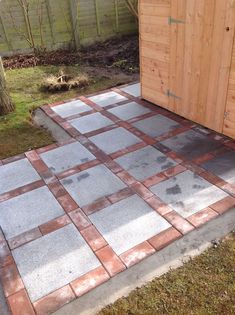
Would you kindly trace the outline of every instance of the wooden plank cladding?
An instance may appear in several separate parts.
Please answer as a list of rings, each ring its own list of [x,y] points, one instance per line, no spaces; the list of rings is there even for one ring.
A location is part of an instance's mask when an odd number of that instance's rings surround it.
[[[142,92],[142,97],[154,103],[157,103],[164,107],[168,107],[168,98],[166,93],[169,82],[169,74],[170,50],[170,27],[168,24],[168,18],[170,14],[170,0],[140,0],[139,3],[140,27],[140,40],[141,70]]]
[[[141,67],[142,97],[156,104],[207,127],[235,138],[235,8],[235,0],[139,0],[140,22],[140,43]]]

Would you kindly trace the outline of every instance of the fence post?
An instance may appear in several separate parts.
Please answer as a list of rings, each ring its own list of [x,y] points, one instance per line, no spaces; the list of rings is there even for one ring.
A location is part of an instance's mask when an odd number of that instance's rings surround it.
[[[95,8],[96,20],[97,28],[97,32],[98,36],[101,36],[101,32],[100,21],[99,10],[97,0],[94,0]]]
[[[75,47],[77,50],[80,46],[79,34],[78,17],[78,0],[70,0],[70,8],[72,23],[72,28],[74,39],[75,45]]]

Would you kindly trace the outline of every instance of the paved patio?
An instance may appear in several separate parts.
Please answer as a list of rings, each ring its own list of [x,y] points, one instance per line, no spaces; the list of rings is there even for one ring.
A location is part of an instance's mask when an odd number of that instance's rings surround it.
[[[235,142],[140,99],[139,83],[61,103],[41,107],[47,115],[63,128],[72,138],[66,143],[55,144],[14,157],[0,161],[0,277],[8,303],[13,314],[37,314],[44,315],[55,311],[67,303],[79,297],[152,254],[235,206]]]

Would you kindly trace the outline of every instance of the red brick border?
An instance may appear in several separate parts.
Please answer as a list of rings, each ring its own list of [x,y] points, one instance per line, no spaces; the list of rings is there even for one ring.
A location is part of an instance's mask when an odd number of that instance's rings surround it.
[[[13,315],[20,315],[24,314],[31,315],[35,315],[35,313],[32,305],[25,289],[22,289],[22,290],[8,297],[7,300],[8,304]]]
[[[42,236],[42,235],[38,227],[33,229],[32,229],[8,240],[8,243],[11,250],[23,245],[27,243],[37,239],[38,238]]]
[[[176,240],[182,237],[182,235],[179,231],[172,227],[162,232],[148,240],[149,243],[158,251],[162,249],[170,244]]]
[[[121,272],[122,271],[124,271],[126,267],[125,266],[120,259],[115,253],[112,248],[108,245],[107,246],[100,249],[101,250],[96,251],[96,254],[99,259],[111,277],[112,277]]]
[[[71,223],[70,217],[69,219],[68,215],[64,215],[60,217],[52,220],[46,223],[39,226],[39,230],[41,231],[42,235],[46,235],[63,227]]]
[[[182,217],[175,211],[173,211],[166,213],[164,216],[165,219],[182,234],[184,235],[190,232],[194,229],[194,226],[187,221],[187,220]]]
[[[39,180],[37,181],[18,188],[6,193],[4,193],[1,195],[0,196],[0,202],[2,202],[12,198],[16,197],[20,195],[31,191],[35,189],[40,188],[44,186],[45,186],[45,184],[43,180]]]
[[[235,207],[235,185],[230,184],[202,168],[201,164],[227,152],[235,150],[235,142],[214,132],[205,130],[196,124],[152,104],[114,88],[110,90],[125,96],[127,100],[103,108],[92,102],[86,97],[75,98],[90,106],[91,110],[81,114],[69,116],[64,119],[59,116],[53,111],[53,107],[67,102],[61,102],[43,106],[44,112],[65,130],[73,138],[63,143],[55,143],[43,148],[34,150],[0,161],[1,166],[22,159],[26,157],[39,174],[42,179],[1,195],[0,202],[4,201],[40,187],[47,186],[64,210],[65,214],[42,225],[6,241],[2,232],[0,230],[0,277],[3,283],[4,292],[11,310],[16,315],[24,313],[42,315],[56,310],[77,297],[81,296],[114,276],[160,250],[197,228],[227,211]],[[31,303],[9,248],[13,249],[61,228],[70,223],[74,224],[100,261],[102,265],[33,303]],[[104,238],[90,221],[88,215],[131,196],[137,194],[155,211],[169,222],[171,227],[136,246],[118,256]],[[190,216],[185,219],[151,192],[150,187],[185,171],[190,170],[228,193],[227,197]],[[93,167],[102,163],[125,183],[127,187],[111,195],[102,198],[82,208],[74,201],[59,181],[60,179]],[[147,146],[151,145],[167,156],[176,161],[177,165],[140,182],[133,177],[118,164],[114,159]],[[55,175],[51,173],[47,166],[40,158],[40,154],[79,140],[97,159],[85,163]],[[190,161],[165,147],[159,142],[191,129],[221,143],[221,148],[200,156]],[[109,155],[103,152],[90,141],[89,137],[121,126],[141,139],[139,143]],[[168,133],[156,138],[151,138],[133,126],[134,122],[160,114],[166,116],[182,125]],[[82,134],[72,127],[69,121],[95,112],[99,112],[113,121],[113,125],[86,134]],[[124,121],[109,112],[108,109],[123,105],[131,101],[151,109],[149,113]]]
[[[110,278],[108,274],[105,270],[104,267],[101,266],[95,269],[96,270],[91,271],[78,279],[75,280],[71,282],[71,286],[77,297],[79,297],[83,295],[98,286],[105,282]]]
[[[102,236],[98,231],[93,225],[91,225],[86,228],[80,231],[83,237],[87,242],[93,251],[95,252],[108,245],[104,238]]]
[[[235,198],[229,196],[209,206],[213,209],[213,210],[220,214],[222,214],[229,210],[233,208],[235,208]]]
[[[195,214],[194,214],[187,218],[187,219],[190,223],[196,227],[198,227],[206,223],[214,218],[218,216],[218,213],[213,210],[209,207],[205,209],[200,211]]]
[[[56,311],[60,308],[66,304],[70,303],[71,301],[75,299],[75,295],[70,285],[67,285],[53,292],[33,303],[33,305],[36,311],[37,315],[44,315]]]
[[[125,252],[120,255],[121,260],[122,260],[127,268],[128,268],[136,264],[147,257],[155,253],[155,249],[146,241]]]

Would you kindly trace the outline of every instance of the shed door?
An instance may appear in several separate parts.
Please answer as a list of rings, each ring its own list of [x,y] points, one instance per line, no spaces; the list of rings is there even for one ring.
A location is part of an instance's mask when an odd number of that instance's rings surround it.
[[[167,92],[169,99],[168,108],[182,116],[202,124],[217,131],[222,132],[223,126],[231,61],[234,34],[235,12],[235,0],[171,0],[171,10],[168,22],[170,25],[170,51],[169,74],[169,88]]]

